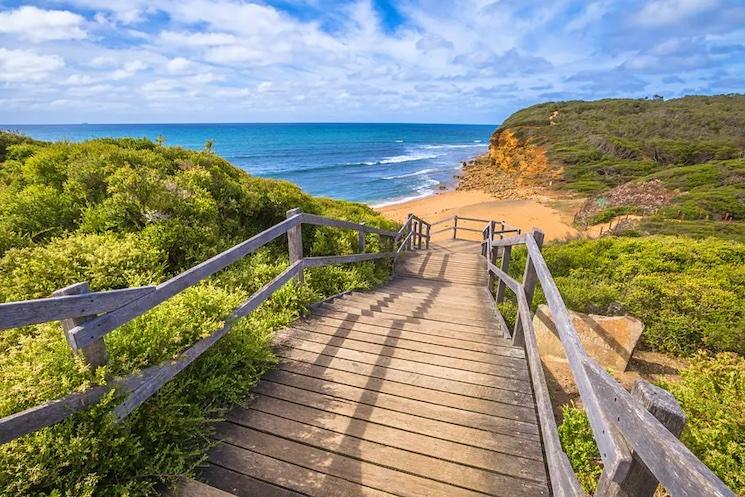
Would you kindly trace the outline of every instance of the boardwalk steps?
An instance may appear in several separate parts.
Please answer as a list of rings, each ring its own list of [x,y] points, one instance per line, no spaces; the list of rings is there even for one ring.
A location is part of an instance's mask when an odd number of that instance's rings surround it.
[[[393,264],[395,277],[380,289],[364,292],[349,292],[315,305],[309,318],[300,319],[276,335],[277,367],[260,381],[244,404],[215,425],[215,445],[201,471],[202,482],[182,478],[178,495],[215,497],[244,496],[529,496],[586,497],[560,443],[532,322],[531,302],[537,285],[541,286],[589,420],[604,466],[595,497],[652,496],[659,481],[671,495],[734,497],[734,493],[678,440],[685,419],[671,393],[639,380],[630,394],[585,352],[541,251],[542,231],[523,233],[503,222],[456,217],[430,224],[411,214],[398,232],[290,210],[287,219],[158,285],[92,293],[84,281],[59,290],[49,298],[0,304],[0,330],[59,319],[71,349],[94,369],[109,360],[104,338],[108,333],[276,239],[286,236],[290,265],[235,309],[221,326],[183,351],[178,357],[81,392],[77,392],[0,418],[0,444],[59,422],[92,405],[114,389],[126,398],[112,411],[117,422],[125,418],[228,333],[235,322],[253,311],[286,283],[302,280],[305,268],[378,260]],[[316,225],[357,231],[359,251],[355,254],[303,257],[301,226]],[[514,327],[509,330],[494,304],[503,301],[506,291],[512,292],[518,307]],[[521,245],[528,251],[521,282],[508,275],[512,248]],[[457,239],[459,229],[483,234],[481,243]],[[366,253],[366,236],[379,236],[380,252]],[[452,230],[452,239],[434,244],[429,236]],[[483,230],[466,226],[472,222],[487,223]],[[431,232],[433,226],[452,222],[449,227]]]
[[[498,320],[495,305],[485,286],[484,267],[478,244],[458,242],[431,247],[431,252],[405,256],[397,267],[398,277],[375,291],[349,293],[317,306],[310,317],[301,319],[280,334],[279,365],[257,385],[247,406],[234,410],[216,429],[221,442],[212,453],[202,475],[211,486],[240,497],[266,494],[268,483],[274,495],[345,496],[388,495],[415,496],[548,496],[548,488],[535,409],[524,350],[511,344]]]

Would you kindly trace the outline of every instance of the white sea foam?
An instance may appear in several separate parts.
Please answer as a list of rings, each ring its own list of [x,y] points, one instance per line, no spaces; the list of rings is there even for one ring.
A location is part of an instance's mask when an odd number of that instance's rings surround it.
[[[370,204],[371,207],[376,208],[380,208],[388,206],[395,205],[408,202],[414,200],[427,197],[433,194],[435,190],[430,190],[423,192],[416,195],[390,200],[375,204]]]
[[[437,150],[452,149],[473,148],[481,146],[475,142],[474,144],[461,144],[439,145],[422,145],[421,148],[429,150]]]
[[[438,157],[438,155],[429,153],[423,153],[414,153],[396,156],[388,157],[383,159],[378,162],[380,164],[387,164],[400,163],[421,160],[429,159],[433,159]]]
[[[390,176],[383,177],[383,179],[389,180],[406,178],[418,176],[427,174],[436,171],[436,169],[424,169],[410,173],[398,175]]]
[[[403,140],[398,139],[400,140],[395,140],[396,143],[402,143],[405,141]]]

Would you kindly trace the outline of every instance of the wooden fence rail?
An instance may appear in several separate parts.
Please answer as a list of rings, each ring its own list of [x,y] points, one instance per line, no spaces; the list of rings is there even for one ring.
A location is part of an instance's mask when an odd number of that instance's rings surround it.
[[[640,380],[631,395],[593,359],[584,350],[562,298],[541,253],[542,231],[535,229],[530,233],[494,241],[496,222],[490,221],[484,229],[483,254],[487,259],[487,271],[496,279],[496,302],[504,300],[504,289],[508,288],[516,295],[518,311],[512,336],[513,342],[525,346],[537,407],[547,466],[554,495],[564,497],[585,495],[560,444],[533,327],[530,307],[533,287],[540,284],[548,304],[603,461],[604,470],[594,497],[652,497],[659,481],[673,496],[696,496],[735,497],[734,493],[678,440],[685,419],[671,394]],[[512,247],[525,244],[528,254],[522,283],[508,274]],[[500,256],[503,262],[498,266],[496,261]]]
[[[343,264],[397,257],[405,247],[405,243],[395,250],[403,233],[407,233],[403,242],[410,242],[416,235],[420,249],[424,235],[421,229],[416,234],[412,228],[414,222],[427,226],[427,247],[429,243],[429,225],[413,215],[398,233],[367,225],[305,213],[293,208],[288,213],[288,218],[249,239],[158,285],[88,293],[86,283],[79,283],[58,291],[50,298],[0,304],[0,330],[44,322],[61,320],[72,351],[83,353],[93,368],[105,364],[107,358],[103,338],[107,333],[136,318],[173,296],[203,280],[281,236],[287,234],[291,265],[235,309],[224,321],[222,326],[184,351],[174,360],[159,364],[123,378],[112,379],[105,385],[94,387],[82,393],[74,393],[22,411],[0,419],[0,444],[64,420],[72,414],[93,405],[112,389],[125,398],[114,410],[116,420],[123,419],[212,346],[229,331],[235,322],[253,311],[290,280],[302,278],[303,269],[334,264]],[[358,231],[359,254],[313,257],[303,257],[301,224],[333,227]],[[369,233],[391,240],[391,251],[366,253],[365,235]],[[85,353],[94,347],[100,347],[94,355]]]

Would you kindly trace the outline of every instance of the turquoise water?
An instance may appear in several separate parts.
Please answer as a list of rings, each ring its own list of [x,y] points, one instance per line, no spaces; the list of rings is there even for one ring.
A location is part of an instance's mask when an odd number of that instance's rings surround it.
[[[83,124],[79,125],[4,125],[0,127],[19,131],[38,139],[79,141],[92,138],[130,136],[155,138],[160,135],[164,137],[167,145],[176,145],[201,150],[207,140],[214,140],[214,151],[236,165],[257,176],[290,180],[312,194],[363,202],[375,205],[428,195],[437,190],[440,184],[451,186],[462,162],[486,151],[489,137],[496,127],[491,125],[392,124]]]

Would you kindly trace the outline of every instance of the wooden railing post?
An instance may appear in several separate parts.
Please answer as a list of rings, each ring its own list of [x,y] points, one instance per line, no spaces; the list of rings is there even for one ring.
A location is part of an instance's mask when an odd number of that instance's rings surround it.
[[[413,224],[414,222],[412,213],[409,213],[407,219],[407,234],[409,234],[413,232]],[[413,234],[410,238],[409,236],[406,243],[406,251],[411,251],[412,246],[412,242]]]
[[[359,253],[365,253],[366,249],[366,233],[363,228],[359,230],[358,239],[358,245]]]
[[[457,234],[458,216],[456,215],[452,218],[454,219],[453,230],[453,239],[455,239],[457,238]]]
[[[291,265],[298,261],[303,259],[302,224],[302,223],[299,223],[287,231],[288,241],[289,259],[290,265]],[[289,218],[302,212],[300,208],[295,208],[287,211],[286,216]],[[302,283],[304,279],[303,271],[301,270],[294,278],[297,283]]]
[[[604,472],[601,476],[594,497],[652,497],[658,485],[658,481],[634,451],[632,451],[632,461],[627,473],[620,482],[615,481],[614,475]],[[685,424],[685,414],[671,393],[661,388],[642,380],[637,380],[632,390],[631,395],[652,414],[675,436],[679,438]],[[651,439],[649,443],[655,443]]]
[[[430,241],[430,237],[431,225],[429,224],[427,224],[426,229],[426,247],[427,251],[429,249]]]
[[[73,338],[69,332],[74,328],[97,317],[94,315],[62,320],[61,324],[70,347],[82,355],[86,363],[95,369],[106,364],[108,360],[108,353],[103,338],[98,339],[78,349]],[[89,283],[85,282],[80,282],[53,292],[53,296],[58,296],[77,295],[90,293]]]
[[[505,273],[509,273],[509,267],[510,263],[512,246],[508,245],[502,248],[501,268]],[[505,292],[506,287],[504,282],[500,278],[498,285],[496,296],[496,302],[501,304],[504,300]]]
[[[417,248],[421,250],[422,246],[423,230],[423,223],[420,219],[418,222],[418,243]]]
[[[531,306],[538,278],[532,260],[528,254],[523,280],[523,287],[528,306]],[[518,315],[515,322],[515,326],[512,339],[514,345],[522,345],[524,340],[523,333],[523,328],[519,314]],[[527,236],[533,237],[539,249],[541,250],[544,238],[544,232],[535,228]]]

